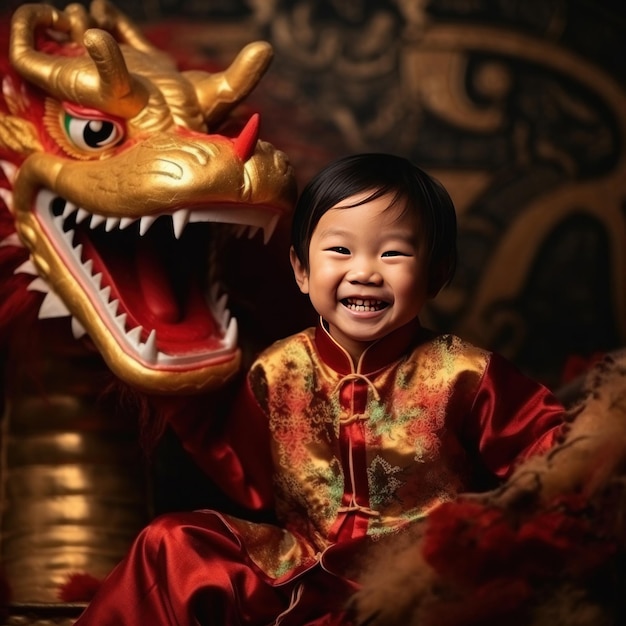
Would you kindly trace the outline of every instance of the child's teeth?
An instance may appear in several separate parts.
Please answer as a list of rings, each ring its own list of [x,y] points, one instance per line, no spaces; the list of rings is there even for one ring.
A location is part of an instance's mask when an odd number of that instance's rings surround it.
[[[359,312],[367,312],[376,311],[381,309],[383,305],[382,301],[375,300],[351,299],[347,299],[347,306],[352,310]]]

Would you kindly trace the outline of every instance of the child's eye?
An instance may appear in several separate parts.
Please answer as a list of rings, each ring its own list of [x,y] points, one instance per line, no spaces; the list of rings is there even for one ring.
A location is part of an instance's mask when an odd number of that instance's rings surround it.
[[[330,251],[335,252],[339,254],[347,255],[351,253],[350,252],[346,247],[338,246],[334,246],[327,249]]]
[[[411,256],[405,252],[403,252],[395,250],[390,250],[392,251],[387,251],[383,253],[382,252],[382,257],[407,256]]]

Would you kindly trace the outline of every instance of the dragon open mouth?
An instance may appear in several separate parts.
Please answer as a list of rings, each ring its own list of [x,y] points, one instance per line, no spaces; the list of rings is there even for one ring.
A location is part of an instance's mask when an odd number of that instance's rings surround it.
[[[209,250],[215,250],[219,237],[234,229],[236,236],[248,231],[250,238],[263,228],[265,243],[271,237],[280,216],[277,212],[241,206],[181,208],[170,214],[124,218],[92,214],[44,188],[36,196],[35,209],[38,220],[49,239],[107,327],[124,351],[151,367],[188,367],[229,358],[237,348],[237,323],[226,307],[226,294],[221,295],[214,269],[208,268]]]

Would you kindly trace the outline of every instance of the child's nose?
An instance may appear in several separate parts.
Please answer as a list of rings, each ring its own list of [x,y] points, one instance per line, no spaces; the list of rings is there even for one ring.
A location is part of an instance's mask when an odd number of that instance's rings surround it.
[[[376,268],[369,264],[363,263],[353,268],[347,278],[353,284],[375,284],[373,285],[381,284],[383,280],[381,273]]]

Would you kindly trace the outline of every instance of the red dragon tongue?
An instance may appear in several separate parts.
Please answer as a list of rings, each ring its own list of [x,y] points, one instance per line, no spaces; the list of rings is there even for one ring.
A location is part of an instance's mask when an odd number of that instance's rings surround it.
[[[167,261],[171,263],[171,259],[164,259],[150,242],[143,238],[139,242],[136,258],[136,275],[144,306],[152,317],[157,321],[168,324],[179,322],[183,314],[180,309],[170,281],[170,275],[166,267]]]

